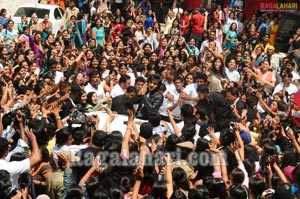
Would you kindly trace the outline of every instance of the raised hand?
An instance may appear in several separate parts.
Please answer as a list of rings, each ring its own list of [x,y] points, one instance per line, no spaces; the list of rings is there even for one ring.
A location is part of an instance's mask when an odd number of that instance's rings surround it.
[[[30,130],[27,128],[24,129],[26,135],[30,140],[31,141],[37,140],[36,139],[36,137],[31,128]]]
[[[135,170],[134,173],[137,180],[140,180],[144,177],[143,168],[142,166],[138,166]]]

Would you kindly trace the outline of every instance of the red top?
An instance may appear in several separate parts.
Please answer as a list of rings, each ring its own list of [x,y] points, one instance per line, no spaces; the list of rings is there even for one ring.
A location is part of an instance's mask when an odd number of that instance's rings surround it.
[[[199,13],[195,14],[194,14],[191,19],[191,23],[193,23],[192,32],[194,34],[196,34],[201,35],[204,30],[204,25],[205,17]]]

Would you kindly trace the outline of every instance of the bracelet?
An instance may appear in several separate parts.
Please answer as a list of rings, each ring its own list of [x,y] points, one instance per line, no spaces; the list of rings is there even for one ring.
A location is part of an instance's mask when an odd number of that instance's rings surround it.
[[[61,117],[57,117],[56,120],[61,120]]]
[[[131,127],[127,127],[126,130],[131,131],[133,131],[133,128]]]

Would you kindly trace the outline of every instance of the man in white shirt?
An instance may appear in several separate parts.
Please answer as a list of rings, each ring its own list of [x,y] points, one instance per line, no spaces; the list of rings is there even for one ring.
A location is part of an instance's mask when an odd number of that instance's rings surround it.
[[[57,68],[58,62],[54,59],[49,59],[48,63],[49,73],[50,71],[53,75],[55,85],[56,84],[58,84],[60,82],[62,77],[64,77],[64,74],[62,72],[58,71],[57,72]]]
[[[283,90],[288,92],[289,96],[290,95],[297,92],[298,90],[298,88],[292,83],[290,82],[292,82],[293,74],[291,72],[287,71],[285,75],[281,78],[283,78],[283,82],[278,84],[274,89],[273,95],[277,93],[282,92]],[[286,93],[283,93],[283,97],[285,94]]]
[[[120,80],[119,78],[119,83],[114,86],[110,93],[110,96],[113,98],[118,97],[116,96],[124,95],[126,91],[126,89],[130,86],[131,82],[131,79],[129,75],[121,75]]]
[[[86,85],[84,89],[87,94],[91,92],[96,92],[98,96],[99,100],[101,100],[103,99],[105,95],[103,87],[100,85],[101,79],[100,81],[100,76],[99,72],[95,71],[91,71],[89,75],[89,81],[87,85]]]
[[[64,17],[65,21],[65,24],[69,23],[70,19],[71,16],[73,15],[77,17],[78,13],[80,12],[79,8],[75,7],[76,3],[75,0],[71,0],[69,4],[69,7],[67,7],[65,13]]]
[[[181,98],[181,94],[184,88],[183,86],[184,82],[184,79],[180,76],[174,80],[175,87],[176,89],[174,93],[173,92],[174,98],[173,102],[168,105],[168,109],[172,112],[173,118],[174,116],[175,121],[181,121],[181,110],[182,102],[183,102]]]
[[[7,162],[5,159],[8,153],[9,146],[9,142],[4,138],[0,138],[0,170],[5,170],[9,173],[11,177],[12,185],[14,188],[18,188],[18,178],[19,174],[21,174],[27,172],[41,160],[41,153],[38,145],[35,136],[31,130],[25,129],[26,136],[27,136],[31,143],[32,147],[32,149],[30,157],[26,159],[21,161],[17,161]]]
[[[201,56],[203,51],[204,53],[205,48],[208,47],[210,41],[214,41],[216,44],[216,48],[219,53],[223,53],[223,50],[221,45],[219,41],[216,40],[216,33],[215,31],[211,31],[209,32],[209,36],[208,40],[203,41],[203,43],[202,43],[200,48]]]
[[[168,69],[166,75],[166,80],[163,82],[166,86],[167,91],[172,92],[170,93],[174,93],[176,90],[174,83],[173,83],[175,75],[176,75],[176,71],[173,69]]]
[[[197,73],[196,76],[196,83],[193,83],[186,86],[182,92],[181,97],[182,100],[184,100],[184,103],[191,104],[192,106],[196,105],[199,99],[198,98],[198,94],[197,89],[198,85],[206,85],[207,83],[207,75],[204,73]]]

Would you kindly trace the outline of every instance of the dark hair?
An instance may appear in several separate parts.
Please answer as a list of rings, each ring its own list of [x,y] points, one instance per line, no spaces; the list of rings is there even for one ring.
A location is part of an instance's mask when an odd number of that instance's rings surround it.
[[[195,79],[200,79],[204,80],[205,84],[207,82],[207,78],[208,78],[206,74],[201,72],[197,72],[199,73],[196,73]]]
[[[58,64],[58,62],[54,59],[52,59],[50,58],[47,63],[48,69],[52,67],[51,66]]]
[[[259,161],[259,155],[256,147],[252,145],[247,144],[246,146],[245,144],[244,151],[245,149],[245,154],[247,154],[248,159],[251,159],[255,161]]]
[[[129,86],[128,88],[127,86],[126,93],[137,93],[137,89],[133,86]]]
[[[147,81],[148,83],[153,81],[157,81],[158,82],[157,89],[156,89],[152,91],[153,93],[157,91],[160,87],[162,83],[161,79],[159,75],[155,74],[156,75],[150,75]]]
[[[11,193],[13,189],[12,188],[12,184],[10,179],[10,175],[8,171],[4,170],[0,170],[0,194],[2,199],[10,199],[11,197]]]
[[[130,192],[131,187],[135,186],[134,185],[134,177],[131,175],[127,176],[123,176],[120,181],[121,181],[121,188],[123,193],[126,194],[129,192]]]
[[[114,74],[117,76],[118,74],[117,70],[113,69],[112,68],[109,72],[109,75]]]
[[[207,188],[203,185],[200,185],[195,188],[189,190],[188,194],[188,198],[191,199],[210,199],[209,194],[209,192]]]
[[[73,184],[67,188],[67,191],[66,198],[78,199],[82,199],[82,198],[84,194],[81,188],[78,184]]]
[[[100,130],[96,130],[94,133],[92,140],[92,143],[96,146],[101,148],[103,147],[105,143],[105,139],[107,134],[104,131]]]
[[[201,138],[198,138],[196,145],[195,151],[198,152],[203,152],[207,150],[208,148],[209,150],[209,141],[207,139],[203,138],[199,137]]]
[[[187,104],[183,104],[181,107],[180,112],[181,110],[181,114],[183,118],[191,118],[193,115],[194,110],[192,106],[193,105]]]
[[[26,154],[25,153],[17,152],[18,153],[13,153],[11,156],[9,161],[11,162],[16,161],[21,161],[26,159]]]
[[[209,92],[209,90],[207,86],[205,85],[198,85],[197,88],[197,92],[199,93],[208,94]]]
[[[167,89],[166,86],[164,83],[162,83],[159,88],[159,92],[160,90],[163,94]]]
[[[3,138],[0,138],[0,158],[4,158],[3,157],[8,150],[9,142],[8,143],[7,139]]]
[[[273,155],[277,154],[275,145],[272,143],[266,143],[263,145],[263,149],[266,154]]]
[[[182,82],[183,84],[185,80],[184,79],[182,76],[178,76],[174,78],[173,82],[177,81],[178,80]]]
[[[50,155],[48,150],[46,146],[41,146],[40,148],[42,156],[42,162],[49,162],[50,160]]]
[[[236,31],[237,29],[237,25],[234,21],[230,26],[229,28],[231,31],[234,23],[236,26]]]
[[[70,133],[66,130],[68,129],[63,128],[65,129],[59,129],[56,133],[56,144],[60,146],[64,145],[68,140],[69,138]]]
[[[97,177],[92,176],[87,180],[86,185],[86,189],[89,196],[91,197],[91,196],[95,190],[99,187],[99,181]]]
[[[229,93],[234,96],[237,97],[239,97],[239,89],[234,87],[231,87],[227,89],[227,93]]]
[[[210,193],[210,197],[213,198],[221,198],[219,199],[225,198],[227,194],[226,193],[225,184],[223,180],[219,178],[217,178],[213,179],[210,183],[210,185],[208,189],[209,189]]]
[[[246,158],[248,159],[244,159],[243,163],[246,170],[248,174],[247,178],[248,177],[251,177],[253,174],[254,169],[255,171],[255,161],[252,159]]]
[[[142,82],[145,83],[146,81],[144,77],[140,76],[138,76],[135,80],[135,86],[138,82]]]
[[[157,181],[153,184],[152,189],[151,195],[155,198],[166,199],[167,199],[167,187],[164,181],[160,180],[161,181]]]
[[[128,75],[123,75],[125,74],[121,75],[120,79],[119,80],[119,84],[124,83],[126,83],[128,79],[129,80],[130,80],[130,76]]]
[[[227,146],[234,142],[235,140],[235,136],[233,131],[229,129],[222,129],[220,133],[220,142],[222,146]]]
[[[187,199],[185,195],[180,189],[176,189],[176,191],[175,189],[170,198],[171,199]]]
[[[179,167],[173,169],[172,174],[174,190],[177,189],[181,189],[187,191],[189,189],[188,178],[187,180],[187,175],[183,169]]]
[[[141,136],[146,139],[150,139],[152,135],[153,129],[153,128],[152,124],[148,122],[144,122],[140,127],[140,136]]]
[[[59,83],[59,87],[60,91],[61,91],[66,88],[68,87],[72,87],[71,83],[67,81],[64,81]]]
[[[213,62],[212,69],[212,74],[218,74],[222,77],[224,77],[222,78],[226,77],[225,69],[223,61],[224,60],[218,57],[217,57],[213,60],[212,64]],[[215,63],[218,59],[221,63],[220,69],[218,71],[215,67]]]
[[[97,71],[91,71],[89,74],[89,79],[90,79],[94,76],[99,75],[101,77],[100,73]]]
[[[98,188],[96,187],[90,195],[89,193],[89,199],[109,199],[109,196],[106,190],[107,189],[105,189],[102,187],[98,187]]]
[[[160,125],[161,119],[161,115],[157,112],[152,112],[149,116],[149,120],[148,118],[149,123],[153,125],[153,127],[156,127]]]
[[[233,169],[231,173],[233,184],[236,185],[242,184],[244,180],[247,176],[245,176],[243,171],[241,169],[237,168]]]
[[[259,198],[259,196],[261,196],[266,187],[265,183],[261,178],[255,177],[251,179],[250,178],[249,184],[249,188],[250,192],[254,195],[255,198]]]
[[[123,194],[122,190],[118,187],[112,187],[109,191],[110,199],[123,199]]]
[[[92,96],[97,92],[89,92],[87,95],[87,104],[89,104],[93,106],[97,105],[92,102]]]
[[[292,173],[293,179],[295,183],[299,186],[300,186],[300,167],[298,164],[294,169]]]
[[[241,185],[236,185],[238,186],[234,186],[230,187],[229,192],[231,197],[235,199],[246,199],[248,198],[248,194],[246,188],[245,188]]]
[[[176,147],[176,143],[177,145],[180,141],[180,138],[176,135],[174,134],[172,134],[167,138],[165,146],[166,151],[175,151]]]

